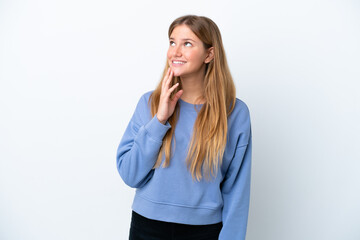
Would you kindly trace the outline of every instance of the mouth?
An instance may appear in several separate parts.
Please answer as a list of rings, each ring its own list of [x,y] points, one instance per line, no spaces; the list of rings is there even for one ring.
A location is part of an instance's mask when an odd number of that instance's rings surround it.
[[[174,66],[179,65],[183,65],[187,62],[184,61],[174,60],[172,61],[172,65],[176,65]]]

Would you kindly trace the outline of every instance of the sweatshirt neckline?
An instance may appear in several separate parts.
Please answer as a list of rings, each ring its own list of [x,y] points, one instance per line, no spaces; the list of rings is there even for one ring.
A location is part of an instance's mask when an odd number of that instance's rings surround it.
[[[192,109],[196,110],[194,109],[200,110],[203,105],[204,104],[192,104],[185,101],[180,98],[178,99],[180,100],[178,100],[180,104],[180,106],[184,108]]]

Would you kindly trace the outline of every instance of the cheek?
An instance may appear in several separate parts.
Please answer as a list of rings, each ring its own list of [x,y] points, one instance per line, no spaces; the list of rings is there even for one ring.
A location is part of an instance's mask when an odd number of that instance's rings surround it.
[[[170,59],[171,59],[171,58],[173,55],[171,50],[169,49],[168,48],[167,54],[167,58]]]
[[[204,59],[204,58],[203,54],[197,51],[192,51],[187,53],[187,58],[192,60],[195,63],[199,64],[199,65],[203,63]]]

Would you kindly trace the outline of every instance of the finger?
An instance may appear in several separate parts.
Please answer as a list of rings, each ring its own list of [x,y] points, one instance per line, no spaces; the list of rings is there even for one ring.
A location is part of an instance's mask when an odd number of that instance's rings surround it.
[[[176,101],[182,96],[183,92],[183,90],[182,89],[178,91],[174,96],[174,100],[176,100]]]
[[[178,87],[179,83],[177,83],[171,87],[168,91],[169,96],[177,87]]]
[[[170,73],[170,69],[169,67],[162,81],[162,88],[165,87],[166,83]]]
[[[166,88],[169,89],[171,81],[173,77],[173,72],[171,69],[168,77],[168,78],[166,82]]]
[[[182,95],[183,94],[183,90],[182,89],[178,91],[174,96],[171,102],[173,103],[171,104],[176,104],[176,103]]]
[[[170,67],[169,67],[162,81],[162,90],[166,85],[166,83],[170,73]]]

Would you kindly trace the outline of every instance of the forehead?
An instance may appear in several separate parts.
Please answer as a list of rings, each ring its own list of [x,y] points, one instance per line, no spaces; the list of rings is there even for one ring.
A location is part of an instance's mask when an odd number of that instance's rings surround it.
[[[180,39],[191,39],[195,41],[200,41],[200,40],[195,34],[187,25],[183,24],[182,25],[176,26],[173,30],[170,36],[170,38],[182,40]]]

